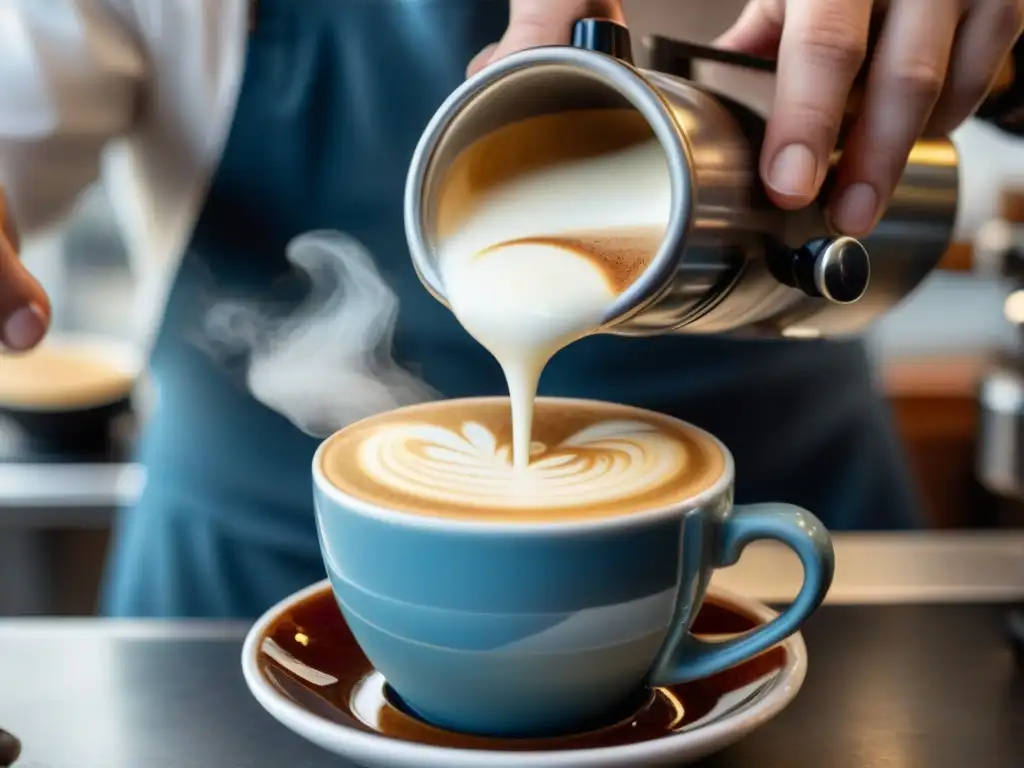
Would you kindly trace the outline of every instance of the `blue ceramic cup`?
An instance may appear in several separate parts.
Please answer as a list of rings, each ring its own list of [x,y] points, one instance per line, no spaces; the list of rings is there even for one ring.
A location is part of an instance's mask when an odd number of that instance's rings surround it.
[[[433,724],[463,732],[501,736],[537,736],[585,729],[606,720],[646,686],[670,685],[714,674],[763,651],[795,632],[824,599],[833,575],[834,559],[830,536],[814,514],[782,503],[733,506],[734,464],[725,446],[722,477],[700,494],[663,509],[609,517],[529,523],[452,519],[386,509],[342,492],[325,477],[320,465],[327,440],[314,457],[313,472],[317,522],[324,561],[337,601],[359,645],[409,709]],[[747,544],[760,539],[774,539],[792,548],[803,564],[804,582],[793,604],[771,623],[724,642],[705,642],[689,632],[714,570],[734,564]]]

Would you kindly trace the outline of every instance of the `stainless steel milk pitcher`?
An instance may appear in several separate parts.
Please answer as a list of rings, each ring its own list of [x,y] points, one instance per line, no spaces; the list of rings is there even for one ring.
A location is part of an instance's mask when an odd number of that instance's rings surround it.
[[[673,209],[662,246],[646,271],[622,294],[604,319],[603,332],[627,335],[738,332],[753,335],[811,338],[856,333],[907,295],[936,266],[949,244],[957,212],[958,158],[948,139],[921,141],[916,146],[886,215],[871,235],[861,241],[832,233],[820,203],[796,212],[784,212],[769,203],[756,172],[765,122],[754,109],[685,77],[632,66],[627,30],[608,20],[586,19],[576,24],[573,45],[545,47],[521,52],[490,66],[467,81],[444,102],[427,127],[413,156],[406,189],[405,224],[413,262],[424,285],[441,303],[448,303],[436,261],[436,202],[443,173],[462,150],[484,135],[511,122],[563,110],[628,107],[641,113],[668,156]],[[773,63],[654,37],[648,47],[656,63],[688,62],[704,57],[737,66],[772,69]]]

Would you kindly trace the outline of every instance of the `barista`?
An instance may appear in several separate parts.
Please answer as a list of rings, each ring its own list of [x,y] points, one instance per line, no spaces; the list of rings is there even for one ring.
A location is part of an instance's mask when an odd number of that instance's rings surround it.
[[[149,480],[139,506],[119,516],[103,607],[118,616],[252,617],[286,594],[323,576],[310,502],[309,465],[315,442],[237,387],[190,339],[196,331],[195,301],[210,281],[256,297],[269,296],[289,269],[283,253],[293,236],[318,228],[345,230],[367,245],[402,304],[394,340],[397,357],[447,397],[503,392],[505,383],[495,362],[418,283],[406,251],[401,206],[407,161],[428,118],[466,73],[524,47],[567,42],[573,19],[588,15],[622,16],[613,0],[438,0],[431,2],[328,0],[162,0],[12,0],[0,20],[0,177],[7,194],[0,274],[0,326],[5,346],[21,351],[41,341],[51,313],[44,292],[17,262],[14,223],[26,234],[56,223],[100,173],[102,151],[117,142],[129,160],[112,168],[109,189],[123,196],[133,253],[144,260],[144,303],[155,309],[151,369],[161,397],[139,447]],[[583,340],[554,358],[541,383],[541,393],[621,401],[682,416],[720,435],[735,453],[739,470],[738,500],[784,500],[807,506],[834,528],[902,528],[916,524],[916,507],[888,411],[872,390],[866,353],[861,343],[757,342],[681,337],[630,339],[602,336]],[[864,108],[849,141],[832,210],[836,228],[857,235],[872,229],[916,139],[927,128],[947,132],[969,116],[1021,29],[1021,0],[755,0],[719,44],[779,59],[778,95],[763,150],[762,174],[770,196],[785,209],[809,204],[822,182],[851,84],[862,64],[871,12],[887,12],[883,37],[872,59]]]

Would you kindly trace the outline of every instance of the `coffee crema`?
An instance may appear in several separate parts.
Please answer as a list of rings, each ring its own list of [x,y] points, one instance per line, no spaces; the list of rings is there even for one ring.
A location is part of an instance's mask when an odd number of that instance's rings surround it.
[[[621,516],[671,506],[702,492],[714,484],[725,471],[725,457],[719,445],[707,434],[662,415],[629,406],[599,402],[538,398],[528,467],[515,468],[512,458],[512,428],[508,398],[482,398],[442,401],[412,406],[362,420],[329,438],[321,456],[321,470],[328,483],[357,499],[401,512],[454,519],[505,522],[551,522]]]
[[[45,345],[23,354],[7,354],[0,356],[0,407],[53,410],[60,408],[77,409],[110,403],[128,396],[135,383],[135,375],[124,370],[103,359],[99,353],[59,345],[49,346]]]

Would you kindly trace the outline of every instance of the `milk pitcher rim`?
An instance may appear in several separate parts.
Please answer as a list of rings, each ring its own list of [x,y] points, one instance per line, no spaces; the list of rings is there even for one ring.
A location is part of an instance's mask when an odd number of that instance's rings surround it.
[[[622,322],[650,305],[668,285],[681,257],[678,244],[687,240],[693,219],[693,169],[686,137],[659,91],[636,67],[607,55],[566,45],[533,48],[509,56],[485,68],[459,86],[439,107],[425,129],[412,156],[404,196],[404,221],[411,258],[418,277],[429,292],[445,306],[449,306],[437,262],[437,248],[429,233],[433,226],[431,207],[436,199],[435,192],[444,175],[444,168],[439,166],[437,154],[449,137],[449,130],[473,103],[492,89],[512,82],[517,74],[529,72],[531,76],[546,67],[565,67],[580,75],[588,76],[624,98],[644,117],[665,153],[670,174],[671,212],[659,250],[647,267],[628,288],[619,295],[602,318],[602,327]],[[482,133],[453,148],[455,156]]]

